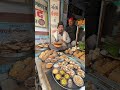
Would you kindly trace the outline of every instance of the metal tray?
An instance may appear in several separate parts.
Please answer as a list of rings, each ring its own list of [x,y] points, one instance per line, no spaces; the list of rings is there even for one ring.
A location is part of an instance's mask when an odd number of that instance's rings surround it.
[[[73,86],[74,87],[70,88],[67,86],[62,86],[60,83],[60,81],[57,81],[55,78],[54,74],[52,73],[53,78],[56,82],[58,85],[67,90],[82,90],[80,89],[84,87],[84,85],[80,87],[76,86],[73,82]],[[80,64],[76,62],[74,63],[76,63],[82,67],[81,68],[84,70],[86,69],[83,69],[84,68],[80,65],[82,64]],[[54,64],[57,64],[59,62],[61,61],[59,61]],[[73,60],[72,59],[72,61],[73,61]],[[53,68],[52,69],[53,71]],[[83,80],[84,80],[84,79],[83,78]]]

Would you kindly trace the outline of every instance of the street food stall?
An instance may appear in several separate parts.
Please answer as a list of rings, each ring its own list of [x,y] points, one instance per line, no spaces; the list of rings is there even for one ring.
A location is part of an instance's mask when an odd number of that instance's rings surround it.
[[[90,89],[96,90],[94,89],[100,90],[104,90],[111,89],[115,90],[115,88],[119,88],[119,85],[115,83],[120,81],[115,79],[118,77],[119,69],[119,61],[108,58],[100,54],[101,49],[97,48],[94,50],[90,50],[88,54],[86,56],[85,53],[85,19],[78,19],[76,23],[77,28],[76,39],[76,45],[71,47],[64,50],[60,50],[58,49],[62,47],[62,43],[58,42],[56,42],[52,43],[51,40],[52,40],[51,35],[55,32],[57,31],[57,23],[61,20],[62,20],[60,15],[62,15],[60,11],[61,6],[60,2],[57,2],[55,3],[56,0],[55,0],[51,2],[47,2],[48,6],[47,5],[48,12],[46,13],[50,14],[49,18],[47,20],[48,20],[48,24],[47,27],[42,28],[38,26],[36,28],[37,32],[37,36],[40,33],[42,34],[41,37],[38,42],[40,42],[35,45],[35,53],[36,59],[35,57],[36,69],[36,89],[39,90],[39,89],[46,90],[63,90],[67,89],[78,90],[85,90],[85,86]],[[51,44],[57,49],[54,49],[54,50],[50,48],[50,44]],[[108,80],[106,77],[110,78],[112,80]],[[81,30],[82,32],[83,35],[81,35]],[[101,5],[102,7],[103,3],[103,1]],[[103,50],[102,53],[105,53]],[[85,56],[86,58],[86,63],[85,60]],[[85,67],[87,67],[86,69],[85,71]],[[45,20],[43,17],[44,21],[46,21]],[[40,5],[38,4],[37,4],[38,6]],[[48,36],[47,37],[47,38],[44,37]],[[51,14],[49,13],[52,12]],[[83,36],[82,38],[80,37]],[[117,82],[112,82],[115,81]],[[114,73],[115,71],[115,75]],[[87,78],[87,82],[86,80]]]
[[[72,47],[68,48],[64,50],[58,50],[62,47],[62,43],[58,42],[52,42],[51,43],[52,39],[51,37],[53,33],[57,31],[57,26],[58,22],[62,19],[60,15],[62,15],[63,11],[61,7],[62,6],[64,2],[60,2],[59,0],[50,0],[50,2],[47,2],[43,0],[45,2],[48,4],[46,8],[48,9],[47,14],[51,13],[47,20],[48,24],[47,26],[43,28],[43,26],[39,26],[39,23],[37,23],[37,19],[39,22],[39,18],[37,15],[36,22],[37,26],[36,27],[36,42],[37,40],[35,47],[35,53],[36,59],[35,57],[36,69],[36,89],[38,90],[42,88],[42,90],[63,90],[68,89],[81,90],[85,90],[84,80],[85,78],[85,47],[83,43],[82,44],[78,43],[80,41],[76,40],[76,45]],[[45,4],[41,2],[37,2],[37,0],[36,0],[36,8],[42,10],[44,11],[42,12],[46,12],[46,11],[38,7],[39,5],[37,3],[44,4],[45,7]],[[40,36],[42,36],[42,39],[41,37],[39,41],[38,38],[38,34],[39,34],[42,32],[43,35],[39,35]],[[55,49],[51,49],[50,45],[52,44],[52,45]],[[45,19],[40,17],[40,18],[44,20],[45,23],[46,21]],[[49,37],[45,39],[46,36],[48,36]],[[48,34],[44,34],[47,32],[48,32]],[[78,36],[77,33],[76,35]],[[81,50],[80,48],[81,46]],[[78,25],[78,22],[77,23]],[[43,41],[40,41],[41,40]]]
[[[63,90],[68,89],[81,90],[85,90],[84,80],[85,78],[85,44],[83,43],[77,43],[76,46],[69,48],[66,49],[61,51],[61,50],[58,49],[62,47],[62,43],[58,42],[54,42],[56,43],[52,43],[53,45],[57,50],[50,49],[50,44],[41,44],[41,43],[37,45],[36,46],[35,48],[37,52],[35,56],[36,56],[35,63],[36,61],[36,70],[38,78],[37,78],[39,82],[38,82],[40,86],[41,86],[43,90]],[[36,86],[36,88],[39,88],[39,86]]]

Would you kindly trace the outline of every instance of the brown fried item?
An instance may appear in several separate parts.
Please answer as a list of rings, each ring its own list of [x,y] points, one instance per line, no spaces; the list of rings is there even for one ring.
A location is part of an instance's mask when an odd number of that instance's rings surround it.
[[[52,59],[56,58],[52,55],[51,54],[48,58]]]
[[[39,56],[40,59],[44,58],[42,57],[45,56],[46,53],[44,52],[42,52]]]
[[[71,50],[69,50],[69,54],[72,55],[74,52]]]
[[[48,58],[50,54],[48,53],[46,54],[42,57],[42,60],[44,61]]]
[[[85,54],[81,56],[80,59],[84,61],[85,61]]]
[[[69,50],[65,50],[65,53],[68,54],[69,54]]]
[[[54,42],[54,45],[62,45],[62,43],[60,42]]]
[[[54,63],[47,63],[46,66],[47,70],[48,69],[52,68],[53,64]]]
[[[78,57],[80,57],[85,53],[83,52],[79,52],[78,55]]]
[[[76,85],[80,87],[84,85],[84,81],[83,80],[79,75],[75,75],[73,78],[73,80]]]

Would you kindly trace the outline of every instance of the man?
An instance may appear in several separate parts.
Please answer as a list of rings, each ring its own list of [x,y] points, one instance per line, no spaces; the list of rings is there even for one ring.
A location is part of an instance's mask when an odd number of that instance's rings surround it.
[[[71,42],[76,40],[76,36],[77,26],[74,25],[74,19],[73,18],[69,18],[68,23],[68,25],[70,26],[66,27],[66,31],[69,35],[71,40]]]
[[[69,36],[67,32],[65,30],[64,32],[64,27],[63,22],[59,22],[57,28],[58,29],[57,32],[55,32],[52,36],[52,42],[62,42],[64,47],[68,48],[67,47],[67,46],[70,42],[71,41]]]

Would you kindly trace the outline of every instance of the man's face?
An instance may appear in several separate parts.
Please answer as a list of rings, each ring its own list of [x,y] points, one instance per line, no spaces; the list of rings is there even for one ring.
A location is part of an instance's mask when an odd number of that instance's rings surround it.
[[[58,28],[58,32],[61,33],[63,32],[64,28],[64,26],[63,25],[59,25]]]
[[[72,21],[74,20],[69,20],[68,24],[70,25],[68,26],[72,26],[74,22]]]

